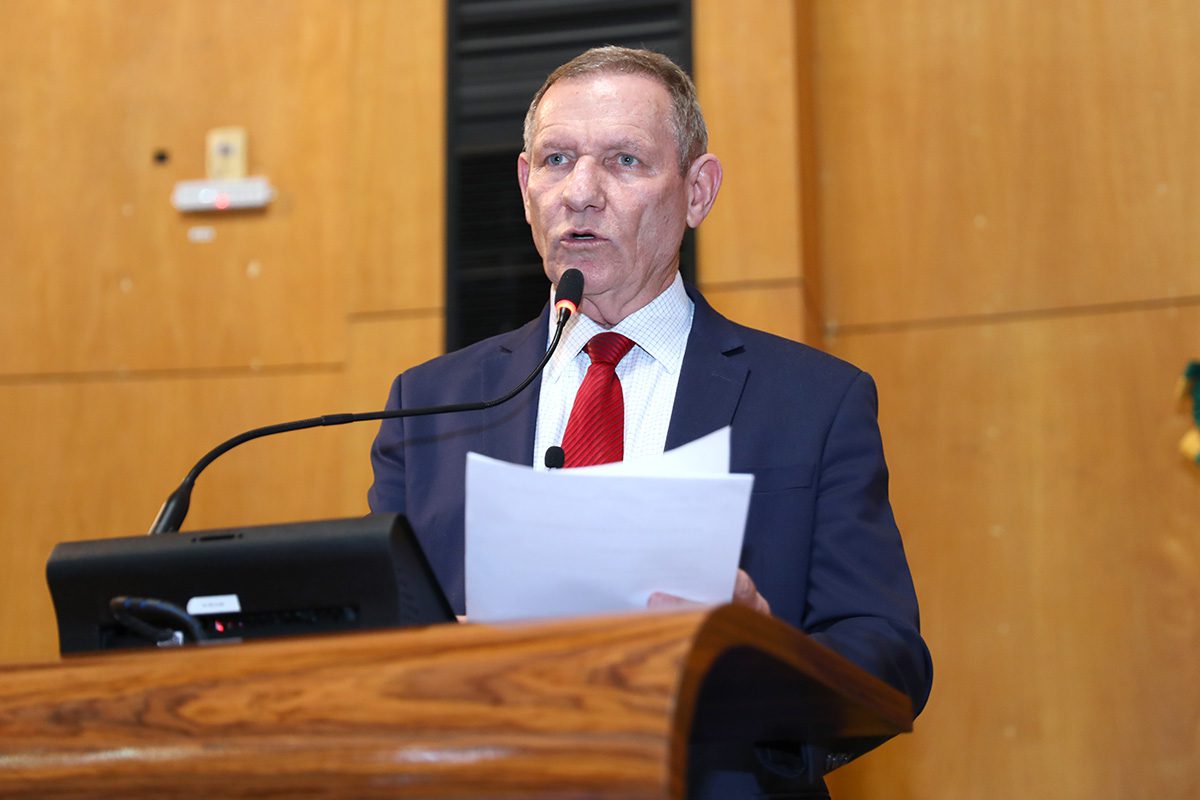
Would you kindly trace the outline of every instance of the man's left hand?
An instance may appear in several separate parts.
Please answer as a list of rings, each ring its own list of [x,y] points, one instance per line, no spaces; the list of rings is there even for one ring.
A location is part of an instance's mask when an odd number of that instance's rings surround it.
[[[746,605],[753,609],[769,616],[771,613],[768,601],[759,593],[753,580],[744,570],[739,569],[737,574],[732,601],[738,604]],[[662,592],[654,592],[648,599],[647,606],[651,608],[662,608],[688,606],[700,606],[704,604]]]
[[[739,569],[735,583],[733,599],[734,603],[745,605],[768,616],[772,615],[769,603],[758,591],[754,582],[746,571]]]

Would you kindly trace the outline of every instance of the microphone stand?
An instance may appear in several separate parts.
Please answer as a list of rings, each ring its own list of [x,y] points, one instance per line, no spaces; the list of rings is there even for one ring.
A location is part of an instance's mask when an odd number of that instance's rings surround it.
[[[189,510],[191,494],[197,478],[204,469],[226,452],[246,442],[271,435],[299,430],[359,422],[458,412],[484,410],[507,402],[525,389],[540,374],[558,346],[566,322],[575,311],[582,296],[583,278],[577,270],[568,270],[560,278],[555,307],[559,315],[552,340],[544,355],[534,370],[515,388],[500,398],[487,401],[418,408],[388,410],[369,412],[334,414],[260,427],[247,431],[227,440],[211,450],[195,464],[178,487],[166,499],[148,532],[152,535],[178,532]]]

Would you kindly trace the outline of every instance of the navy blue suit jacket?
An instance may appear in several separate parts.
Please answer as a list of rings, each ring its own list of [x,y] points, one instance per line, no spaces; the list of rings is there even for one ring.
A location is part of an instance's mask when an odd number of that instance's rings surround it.
[[[855,367],[810,347],[735,324],[714,311],[693,287],[687,289],[695,304],[695,315],[682,366],[666,446],[671,449],[727,425],[732,425],[731,471],[755,476],[741,562],[777,615],[911,696],[915,713],[923,707],[931,683],[930,657],[918,630],[918,611],[911,578],[888,498],[888,478],[877,421],[877,398],[872,378]],[[464,481],[466,453],[473,451],[514,463],[532,464],[540,380],[507,404],[484,411],[384,421],[371,452],[376,481],[368,493],[372,510],[406,513],[454,607],[463,614]],[[549,309],[529,324],[410,369],[395,379],[387,404],[390,409],[492,399],[515,387],[535,366],[545,351]]]

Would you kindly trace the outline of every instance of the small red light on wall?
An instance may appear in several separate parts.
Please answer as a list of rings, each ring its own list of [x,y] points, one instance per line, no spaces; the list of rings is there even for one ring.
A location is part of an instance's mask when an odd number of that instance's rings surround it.
[[[274,191],[265,177],[252,177],[238,180],[217,180],[183,181],[176,184],[172,196],[172,204],[180,211],[185,213],[221,211],[239,209],[264,209],[274,196]]]

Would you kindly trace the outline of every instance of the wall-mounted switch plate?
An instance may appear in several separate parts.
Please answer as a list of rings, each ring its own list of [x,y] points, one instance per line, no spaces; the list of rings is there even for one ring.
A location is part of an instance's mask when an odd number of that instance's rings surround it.
[[[206,136],[206,175],[209,180],[238,180],[246,177],[247,169],[247,135],[244,127],[222,127],[209,130]]]

